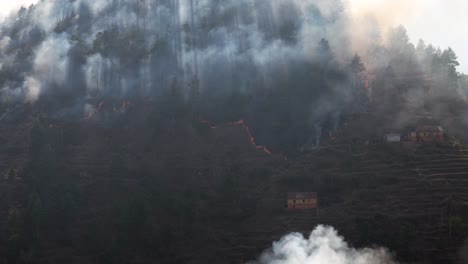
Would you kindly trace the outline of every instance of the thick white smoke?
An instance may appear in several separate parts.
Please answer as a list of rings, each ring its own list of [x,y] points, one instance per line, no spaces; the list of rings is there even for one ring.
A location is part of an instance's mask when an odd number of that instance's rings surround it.
[[[52,85],[63,85],[66,79],[68,63],[68,52],[70,48],[70,45],[65,35],[53,35],[45,40],[36,52],[33,67],[34,71],[33,74],[27,77],[23,85],[26,90],[27,100],[31,102],[36,101],[42,91]]]
[[[327,226],[319,225],[312,232],[309,238],[305,238],[301,233],[292,233],[273,243],[273,247],[269,250],[262,254],[258,261],[248,263],[251,264],[395,264],[390,253],[385,248],[370,248],[356,249],[352,248],[345,242],[343,237],[339,236],[334,228]]]
[[[46,0],[38,3],[34,8],[29,10],[32,20],[30,25],[21,30],[21,41],[29,44],[28,36],[38,30],[45,37],[42,44],[34,47],[35,63],[32,72],[25,72],[22,94],[28,95],[26,100],[33,101],[39,97],[50,84],[50,77],[54,79],[54,84],[62,85],[63,81],[55,80],[69,78],[67,58],[72,36],[79,36],[87,46],[91,47],[96,34],[117,26],[121,32],[141,31],[144,36],[141,46],[150,51],[156,43],[165,43],[170,59],[157,57],[155,54],[147,55],[145,63],[134,65],[128,68],[140,68],[128,74],[120,72],[119,82],[105,83],[108,73],[123,65],[121,59],[115,57],[111,64],[98,54],[87,58],[87,64],[83,66],[85,82],[89,90],[102,89],[106,86],[113,86],[112,93],[139,88],[141,80],[151,79],[152,85],[146,86],[159,87],[169,81],[164,76],[176,76],[188,83],[192,80],[192,76],[196,75],[205,89],[219,89],[219,84],[214,80],[224,79],[238,89],[247,90],[281,72],[287,76],[290,65],[320,60],[317,56],[317,49],[320,39],[326,38],[338,61],[347,61],[353,54],[347,47],[349,40],[348,19],[341,0],[277,0],[269,2],[254,0],[232,0],[216,3],[206,0],[192,1],[188,0],[166,1],[143,1],[130,3],[120,0],[96,0],[60,1]],[[11,46],[6,38],[0,42],[0,56],[5,48]],[[73,24],[65,33],[56,34],[67,23]],[[152,76],[161,76],[156,79],[142,74],[153,70]],[[51,65],[51,70],[45,69],[42,65]],[[126,83],[137,87],[121,87]],[[58,54],[49,54],[56,49]],[[152,68],[148,68],[151,60]]]
[[[6,102],[28,101],[33,102],[47,95],[58,95],[76,99],[104,97],[139,97],[154,98],[164,93],[175,80],[186,97],[198,95],[216,98],[235,92],[241,92],[248,96],[259,94],[270,96],[269,92],[285,88],[304,100],[297,108],[297,113],[311,112],[302,118],[295,114],[293,119],[306,120],[307,125],[301,131],[311,130],[327,132],[327,126],[335,130],[343,114],[362,110],[366,100],[355,103],[356,98],[365,98],[364,93],[373,93],[374,81],[378,73],[391,68],[397,76],[404,76],[411,71],[417,76],[429,72],[430,61],[418,62],[414,56],[416,48],[405,39],[406,32],[396,30],[394,41],[385,42],[378,19],[365,15],[356,20],[358,14],[365,14],[352,9],[347,0],[226,0],[222,1],[196,0],[127,1],[123,0],[42,0],[34,7],[22,10],[0,25],[0,71],[6,72],[0,84],[0,99]],[[350,65],[356,53],[362,58],[366,68],[352,73]],[[316,132],[309,139],[317,147],[320,133]],[[404,97],[418,99],[424,88]],[[443,84],[446,79],[433,75]],[[395,90],[392,82],[387,83],[392,83],[387,90]],[[364,83],[370,84],[364,92]],[[80,105],[83,100],[75,100]]]

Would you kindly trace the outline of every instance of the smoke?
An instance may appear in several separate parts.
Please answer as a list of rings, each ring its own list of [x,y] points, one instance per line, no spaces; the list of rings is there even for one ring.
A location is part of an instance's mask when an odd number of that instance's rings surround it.
[[[415,55],[415,47],[409,43],[405,31],[399,29],[386,34],[384,27],[394,22],[387,22],[384,17],[398,17],[396,10],[403,6],[402,2],[374,4],[366,2],[337,0],[227,0],[223,1],[195,0],[126,1],[122,0],[42,0],[36,5],[7,19],[0,28],[0,94],[2,101],[26,102],[33,103],[43,98],[65,104],[73,109],[81,108],[80,112],[88,112],[85,100],[144,98],[156,99],[174,87],[187,100],[204,98],[205,102],[196,112],[216,121],[230,121],[244,118],[251,126],[263,146],[278,141],[268,134],[272,124],[278,124],[276,135],[285,138],[295,137],[295,149],[317,147],[321,136],[335,132],[346,114],[364,111],[370,93],[379,94],[373,87],[390,87],[385,90],[396,90],[403,81],[399,77],[410,71],[427,73],[431,54],[425,62],[427,67],[422,67]],[[217,101],[227,100],[232,94],[240,94],[247,101],[241,110],[239,105],[232,105],[234,115],[215,109]],[[395,73],[397,81],[391,82],[381,77],[380,84],[373,85],[378,76],[387,70]],[[356,70],[350,65],[357,53],[366,66]],[[412,4],[406,4],[403,14],[408,17],[413,11]],[[364,92],[364,78],[371,87]],[[416,98],[421,92],[405,92]],[[445,84],[443,78],[439,78],[441,87]],[[295,130],[295,135],[284,135]],[[441,67],[439,75],[445,73]]]
[[[352,15],[353,19],[358,20],[361,18],[365,18],[370,16],[376,19],[381,28],[387,29],[406,22],[411,18],[414,17],[420,7],[427,3],[422,3],[418,0],[413,1],[397,0],[388,1],[386,0],[349,0],[347,3]]]
[[[120,30],[141,30],[145,35],[142,45],[145,49],[154,48],[155,42],[160,41],[170,49],[172,58],[160,59],[151,54],[148,60],[155,64],[156,59],[162,64],[175,64],[167,67],[173,72],[159,75],[169,76],[176,75],[188,83],[194,74],[200,76],[202,84],[211,85],[210,80],[217,77],[210,74],[214,68],[224,76],[230,76],[230,83],[234,82],[233,86],[251,89],[247,82],[237,83],[238,76],[251,79],[250,83],[270,77],[274,66],[281,65],[285,58],[296,63],[299,57],[309,62],[318,59],[317,46],[321,38],[327,39],[338,63],[343,64],[355,53],[363,55],[374,45],[380,43],[385,36],[388,28],[408,20],[417,10],[415,1],[327,0],[278,0],[266,2],[257,0],[253,1],[244,0],[216,2],[204,0],[152,1],[141,1],[134,3],[118,0],[100,0],[58,1],[46,0],[38,3],[32,12],[32,24],[41,28],[47,36],[57,30],[57,25],[61,24],[70,36],[79,34],[90,46],[98,32],[104,31],[113,26],[118,26]],[[255,69],[256,76],[246,76],[239,72],[247,64]],[[169,80],[163,77],[163,84]],[[135,83],[133,79],[126,83]],[[67,23],[72,25],[66,28]]]
[[[26,6],[26,7],[37,2],[37,0],[16,0],[14,1],[2,1],[1,5],[0,14],[0,19],[2,19],[11,12],[14,11],[15,11],[21,7],[22,6]]]
[[[173,76],[182,81],[184,88],[196,77],[204,91],[220,93],[233,90],[252,91],[260,86],[267,87],[279,81],[294,78],[294,71],[305,64],[324,62],[319,45],[320,39],[326,39],[336,64],[344,66],[359,48],[368,36],[361,35],[357,39],[355,30],[363,25],[352,27],[353,19],[348,6],[340,0],[283,0],[267,1],[233,0],[218,2],[204,0],[150,1],[129,2],[118,0],[98,0],[60,1],[44,0],[20,16],[19,20],[13,17],[5,22],[3,33],[20,27],[21,34],[12,41],[5,35],[1,45],[2,56],[6,56],[6,46],[13,47],[19,43],[34,45],[35,65],[24,73],[24,83],[17,87],[27,89],[20,94],[30,94],[30,80],[40,83],[37,94],[43,94],[49,83],[49,72],[38,70],[37,61],[52,65],[56,85],[67,84],[62,80],[69,77],[66,49],[70,49],[71,38],[79,37],[90,53],[81,65],[73,65],[72,69],[83,68],[85,82],[88,91],[100,90],[113,96],[127,96],[131,94],[159,94],[158,90],[167,86]],[[50,62],[44,60],[44,47],[51,44],[60,49],[57,55],[51,54]],[[107,32],[101,40],[102,50],[93,49],[98,34]],[[28,40],[28,35],[40,30],[43,41]],[[225,82],[220,92],[219,79]],[[109,31],[116,27],[118,35]],[[131,41],[131,36],[142,36]],[[127,40],[132,47],[125,47]],[[364,29],[364,35],[370,33]],[[55,44],[64,44],[63,48]],[[29,102],[35,98],[28,97]],[[114,75],[119,75],[118,81]]]
[[[41,92],[44,92],[48,87],[59,86],[63,86],[67,78],[68,64],[69,59],[68,54],[70,46],[66,36],[62,35],[52,35],[43,42],[36,51],[33,66],[33,73],[25,79],[24,87],[27,91],[27,101],[32,102],[37,100]]]
[[[78,66],[85,68],[85,78],[90,90],[95,90],[97,83],[96,79],[106,80],[113,77],[104,75],[117,71],[122,78],[117,82],[103,83],[102,91],[110,92],[114,96],[126,96],[127,91],[156,86],[160,88],[169,82],[171,76],[175,76],[184,83],[189,83],[195,75],[200,81],[200,87],[208,91],[220,88],[216,80],[222,79],[226,81],[225,90],[237,89],[248,91],[260,83],[267,87],[266,80],[277,74],[285,78],[294,65],[318,60],[317,48],[320,39],[327,39],[337,61],[344,62],[352,55],[345,44],[349,42],[348,19],[340,0],[327,1],[277,0],[271,2],[242,0],[217,2],[203,0],[157,1],[141,1],[137,2],[97,0],[64,1],[45,0],[40,2],[23,16],[27,17],[29,23],[21,29],[20,43],[30,42],[24,36],[34,28],[39,28],[45,38],[42,43],[34,47],[36,56],[32,70],[24,74],[26,94],[30,94],[31,87],[26,79],[33,79],[39,83],[39,95],[49,84],[50,74],[39,64],[44,63],[53,67],[55,84],[64,84],[63,79],[67,78],[67,58],[62,56],[70,46],[72,36],[81,38],[86,46],[91,48],[98,33],[107,31],[114,27],[118,27],[119,36],[110,35],[102,41],[113,42],[126,42],[129,34],[142,34],[141,39],[136,39],[137,43],[128,43],[141,50],[141,57],[133,61],[127,61],[125,50],[112,50],[95,51],[87,60],[88,64]],[[48,45],[53,45],[49,50],[57,49],[58,54],[51,54],[50,60],[46,62],[45,50]],[[5,23],[13,28],[22,25],[13,18]],[[97,65],[103,66],[99,74],[86,68]],[[9,42],[6,36],[2,42],[2,51]],[[152,76],[141,76],[148,72],[152,72]],[[144,86],[139,80],[148,80]],[[121,85],[132,86],[138,87],[121,87]]]
[[[344,238],[338,235],[336,230],[331,227],[319,225],[312,232],[309,238],[304,238],[303,234],[295,233],[289,234],[278,241],[273,243],[273,247],[262,254],[258,261],[248,263],[250,264],[395,264],[390,253],[385,248],[372,248],[355,249],[350,247],[344,240]]]

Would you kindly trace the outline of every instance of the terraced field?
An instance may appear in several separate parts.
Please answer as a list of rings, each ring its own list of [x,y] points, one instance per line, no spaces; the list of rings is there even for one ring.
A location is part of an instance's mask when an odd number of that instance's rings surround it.
[[[200,136],[190,130],[182,142],[153,142],[155,147],[145,146],[151,141],[149,136],[131,137],[129,133],[138,133],[136,128],[111,133],[105,129],[89,129],[86,124],[78,124],[67,129],[47,127],[51,142],[56,146],[58,164],[73,173],[70,178],[83,196],[83,206],[74,217],[70,229],[72,233],[82,234],[106,216],[103,212],[111,198],[107,196],[108,181],[117,171],[124,192],[135,193],[145,184],[139,169],[150,164],[160,166],[162,154],[183,153],[184,159],[178,155],[165,159],[165,166],[177,172],[165,188],[181,194],[188,186],[214,197],[223,197],[221,193],[212,193],[223,175],[237,175],[238,191],[249,203],[238,207],[246,212],[235,221],[224,215],[212,215],[216,221],[207,216],[207,229],[202,239],[211,250],[205,250],[202,243],[194,245],[184,240],[179,246],[188,248],[186,255],[178,254],[178,258],[166,259],[166,263],[204,263],[211,258],[213,263],[222,258],[231,263],[244,263],[255,258],[274,241],[291,232],[300,232],[307,236],[319,223],[333,226],[354,246],[382,245],[391,249],[406,263],[464,263],[457,259],[464,238],[468,237],[468,149],[464,146],[452,146],[447,143],[403,144],[392,145],[382,144],[354,143],[340,139],[310,153],[288,159],[276,153],[271,154],[255,146],[243,127],[236,125],[215,129],[206,126]],[[2,123],[0,129],[0,171],[2,175],[0,186],[2,196],[0,225],[5,226],[9,216],[14,215],[26,196],[20,173],[10,178],[10,169],[27,168],[32,145],[30,141],[33,118],[16,124]],[[319,210],[289,210],[285,208],[287,192],[318,191]],[[64,263],[71,254],[79,262],[87,257],[78,254],[70,248],[46,248],[37,257]],[[217,201],[217,206],[239,205],[240,201]],[[67,136],[68,131],[75,132],[80,129],[77,137]],[[189,252],[205,252],[195,257]]]
[[[464,223],[468,223],[468,149],[464,147],[453,147],[445,144],[432,144],[385,146],[366,146],[357,151],[343,145],[325,149],[310,154],[305,158],[291,163],[287,169],[280,171],[273,177],[271,188],[263,194],[263,204],[257,215],[243,222],[244,232],[234,244],[242,245],[242,249],[254,255],[271,246],[271,242],[290,232],[295,231],[308,235],[318,223],[335,226],[352,244],[359,245],[380,244],[398,252],[408,250],[407,254],[416,255],[428,263],[456,263],[462,244],[462,239],[467,237],[468,230],[457,225],[453,219],[460,219]],[[290,191],[318,191],[320,209],[315,211],[288,210],[284,208],[286,194]],[[409,259],[405,254],[402,258]]]

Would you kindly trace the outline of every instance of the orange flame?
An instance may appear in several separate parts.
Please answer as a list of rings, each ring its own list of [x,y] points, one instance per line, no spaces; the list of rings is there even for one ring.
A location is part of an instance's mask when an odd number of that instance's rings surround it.
[[[204,124],[208,126],[212,129],[215,129],[219,127],[213,125],[213,124],[206,120],[202,120],[200,121],[203,125]]]
[[[97,110],[97,112],[101,111],[103,109],[104,103],[102,100],[101,102],[99,102]]]
[[[101,100],[98,104],[98,107],[93,111],[89,112],[85,118],[87,120],[92,119],[96,114],[102,110],[104,106],[104,102],[102,101]]]
[[[104,110],[104,107],[105,105],[103,101],[100,101],[97,106],[95,110],[88,113],[85,117],[86,120],[92,119],[96,114]],[[129,101],[121,101],[123,102],[119,105],[120,104],[115,104],[113,105],[113,109],[114,111],[125,110],[132,106],[132,103]]]
[[[239,120],[239,121],[235,123],[235,125],[239,125],[243,126],[243,127],[247,134],[249,138],[252,145],[255,146],[256,149],[260,149],[262,150],[269,155],[273,154],[272,153],[266,146],[261,145],[257,145],[248,125],[247,126],[243,120]]]
[[[366,77],[366,79],[364,79],[364,87],[367,93],[368,99],[369,97],[370,102],[373,102],[373,99],[372,94],[370,88],[369,81]]]
[[[257,149],[259,149],[263,151],[268,155],[272,155],[272,152],[265,146],[261,145],[257,145],[248,125],[245,123],[243,119],[239,120],[240,121],[226,123],[225,125],[232,126],[242,126],[242,127],[246,132],[246,133],[249,138],[251,145],[255,147]],[[206,120],[201,120],[201,123],[208,125],[211,129],[216,129],[220,127],[220,126],[213,125],[212,123]]]
[[[366,90],[369,90],[369,80],[367,79],[364,80],[364,85]]]

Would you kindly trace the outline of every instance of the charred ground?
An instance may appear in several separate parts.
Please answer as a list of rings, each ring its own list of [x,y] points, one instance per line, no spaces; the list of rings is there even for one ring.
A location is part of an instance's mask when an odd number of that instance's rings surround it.
[[[51,118],[36,108],[19,108],[4,114],[0,127],[2,167],[1,193],[2,259],[8,263],[181,263],[239,263],[254,259],[276,239],[291,231],[309,232],[318,224],[332,224],[356,246],[377,244],[391,248],[401,261],[431,263],[457,263],[463,261],[458,256],[467,235],[466,223],[468,150],[463,144],[454,142],[390,145],[376,141],[370,144],[357,139],[378,137],[380,130],[370,130],[384,120],[370,113],[349,118],[332,139],[325,140],[320,149],[288,159],[276,152],[270,154],[255,146],[244,123],[226,123],[215,127],[189,115],[171,116],[149,102],[121,109],[105,108],[91,117],[66,122]],[[306,211],[289,211],[285,209],[286,194],[291,191],[315,191],[319,193],[319,213]]]

